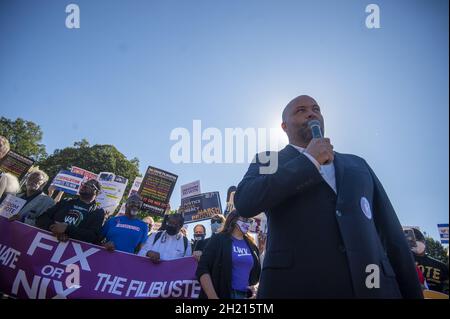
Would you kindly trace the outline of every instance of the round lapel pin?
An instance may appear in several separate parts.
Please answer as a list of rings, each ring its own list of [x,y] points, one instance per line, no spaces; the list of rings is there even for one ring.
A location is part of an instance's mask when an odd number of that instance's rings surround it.
[[[362,211],[367,218],[370,219],[372,218],[372,214],[370,206],[370,204],[367,198],[363,196],[360,201],[360,203]]]

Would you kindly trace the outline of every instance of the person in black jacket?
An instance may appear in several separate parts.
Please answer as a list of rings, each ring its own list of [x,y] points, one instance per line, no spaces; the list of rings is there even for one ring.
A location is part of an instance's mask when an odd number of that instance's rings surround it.
[[[211,238],[212,238],[218,234],[222,228],[222,227],[225,223],[225,217],[221,214],[216,214],[214,215],[213,215],[210,221],[211,225],[211,236],[209,237],[193,243],[192,245],[193,249],[193,256],[199,261],[200,258],[204,250]],[[195,236],[195,228],[199,226],[205,227],[201,224],[200,224],[195,227],[194,228],[194,238]],[[206,229],[205,232],[206,234]]]
[[[202,224],[198,224],[194,226],[193,231],[194,233],[193,240],[191,240],[192,249],[193,253],[195,251],[202,251],[204,247],[202,246],[205,239],[206,233],[206,227]]]
[[[414,243],[411,248],[415,259],[416,264],[421,272],[425,278],[429,290],[437,291],[449,295],[449,271],[448,266],[444,263],[432,257],[426,253],[426,240],[424,235],[417,228],[411,228],[414,233]]]
[[[218,234],[210,239],[209,243],[205,248],[199,262],[196,273],[202,288],[199,298],[218,299],[242,299],[246,298],[249,287],[258,284],[260,272],[259,252],[251,237],[247,233],[252,221],[239,215],[239,213],[234,209],[227,217],[223,230]]]
[[[239,184],[234,199],[236,208],[244,217],[252,217],[264,212],[267,216],[268,230],[267,245],[258,293],[260,298],[423,298],[422,292],[413,258],[394,209],[380,181],[364,159],[354,155],[335,152],[329,138],[313,138],[309,124],[320,122],[320,128],[324,133],[324,120],[318,103],[311,97],[303,95],[292,100],[285,108],[282,115],[282,127],[287,134],[290,144],[279,152],[273,153],[268,167],[267,154],[258,155]],[[272,158],[277,158],[276,165],[272,165]]]
[[[36,225],[41,228],[50,231],[61,241],[66,241],[71,238],[91,243],[98,243],[101,238],[101,229],[104,219],[105,211],[102,209],[97,208],[95,200],[101,188],[100,183],[96,180],[92,179],[81,185],[79,193],[79,198],[62,201],[49,209],[40,216],[36,221]]]

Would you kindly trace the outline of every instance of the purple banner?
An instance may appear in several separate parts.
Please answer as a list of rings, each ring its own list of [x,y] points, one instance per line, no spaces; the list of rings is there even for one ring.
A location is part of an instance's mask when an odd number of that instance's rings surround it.
[[[32,299],[79,299],[100,298],[104,299],[153,298],[198,298],[200,291],[200,286],[195,276],[197,263],[193,256],[171,261],[163,261],[159,264],[154,264],[147,258],[117,251],[109,252],[102,247],[75,240],[70,240],[66,243],[60,242],[50,233],[16,221],[11,223],[5,217],[0,217],[0,291],[14,297]]]

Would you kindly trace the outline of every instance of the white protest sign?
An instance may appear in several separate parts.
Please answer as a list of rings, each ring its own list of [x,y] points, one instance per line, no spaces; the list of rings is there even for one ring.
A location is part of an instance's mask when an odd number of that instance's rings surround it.
[[[137,193],[138,192],[142,182],[143,178],[144,177],[136,177],[131,188],[129,192],[128,197],[132,195],[133,193]]]
[[[200,181],[198,180],[187,184],[181,185],[181,197],[182,199],[188,197],[200,194],[201,193],[200,186]]]
[[[448,244],[449,242],[449,225],[448,223],[446,224],[438,224],[438,228],[440,236],[441,242],[443,244]]]
[[[25,204],[26,200],[16,197],[10,194],[8,194],[0,205],[0,216],[4,216],[4,217],[8,218],[19,213],[19,212]]]
[[[99,174],[98,180],[101,185],[102,190],[96,199],[97,204],[99,208],[102,208],[109,213],[114,212],[121,200],[125,191],[128,181],[127,179],[120,176],[114,175],[116,174],[103,172]]]
[[[53,186],[58,190],[73,195],[77,195],[81,184],[83,180],[83,176],[79,174],[73,173],[69,171],[65,170],[61,170],[56,176],[50,185]]]

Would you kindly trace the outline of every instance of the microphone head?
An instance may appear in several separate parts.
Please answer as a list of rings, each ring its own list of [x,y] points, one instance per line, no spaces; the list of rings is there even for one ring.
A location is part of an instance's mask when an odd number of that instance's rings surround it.
[[[308,123],[308,125],[311,130],[313,138],[322,138],[323,136],[321,129],[321,125],[320,121],[316,120],[310,120]]]
[[[320,128],[320,121],[318,120],[310,120],[308,123],[308,125],[310,128],[314,126],[319,126]]]

